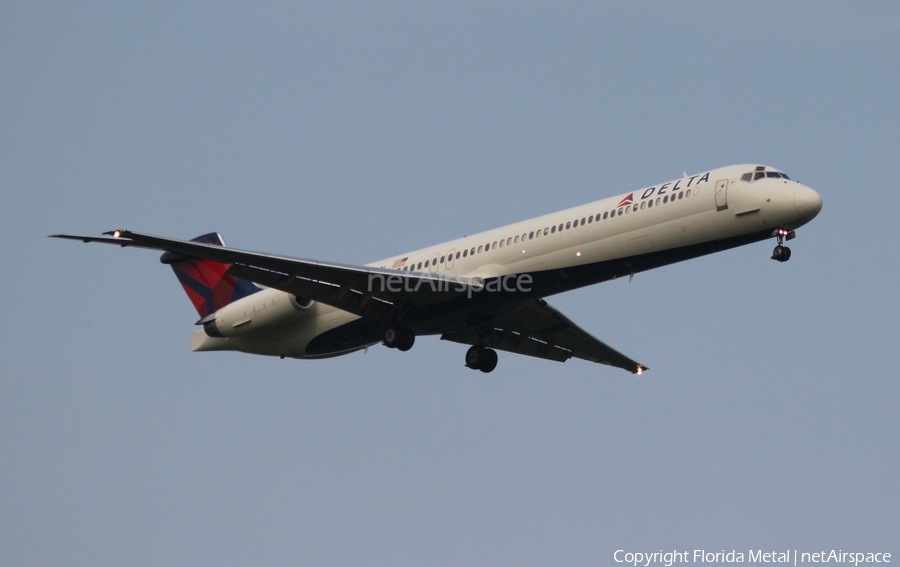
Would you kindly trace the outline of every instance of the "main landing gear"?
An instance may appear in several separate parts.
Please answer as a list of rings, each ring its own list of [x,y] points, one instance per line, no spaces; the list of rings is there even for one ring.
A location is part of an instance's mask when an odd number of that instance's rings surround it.
[[[778,243],[774,249],[771,259],[781,262],[785,262],[789,260],[791,256],[791,249],[783,245],[785,239],[790,240],[795,237],[795,231],[788,231],[784,229],[779,229],[775,231],[774,236],[776,236]]]
[[[401,351],[407,351],[411,349],[415,341],[415,334],[409,327],[398,325],[392,325],[386,329],[383,340],[383,344],[389,348],[395,348]]]
[[[493,371],[497,367],[498,357],[495,350],[479,346],[473,346],[467,350],[465,358],[465,363],[468,368],[486,373]]]

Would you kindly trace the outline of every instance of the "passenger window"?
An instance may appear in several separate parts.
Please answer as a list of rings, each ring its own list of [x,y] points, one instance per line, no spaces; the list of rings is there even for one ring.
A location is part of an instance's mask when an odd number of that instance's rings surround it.
[[[685,190],[685,198],[689,198],[691,195],[691,190],[687,190],[686,192]]]
[[[646,203],[647,202],[642,202],[640,206],[640,209],[643,210],[645,209]]]
[[[586,221],[585,217],[584,219],[583,217],[580,222],[580,225],[583,226],[585,225]]]
[[[551,233],[555,233],[556,231],[556,227],[555,224],[552,228],[551,226]]]
[[[422,267],[422,262],[419,262],[417,268],[417,269],[421,269]]]
[[[499,244],[495,241],[496,242],[493,242],[491,249],[494,250],[498,249],[497,248],[497,244]]]
[[[528,235],[528,240],[532,240],[534,237],[534,231],[531,231]]]
[[[427,268],[429,267],[429,260],[426,260],[424,264],[424,267]]]
[[[663,202],[664,204],[668,202],[668,195],[667,195],[663,197]]]
[[[558,228],[559,231],[561,232],[563,230],[563,226],[565,226],[561,223]]]
[[[594,220],[594,216],[593,215],[589,217],[588,218],[587,220],[588,224],[592,224],[593,220]]]
[[[678,197],[679,200],[683,199],[683,192],[679,192]]]
[[[604,212],[602,217],[605,221],[608,217],[608,212]]]
[[[647,207],[650,208],[652,207],[654,203],[652,199],[647,202]]]
[[[510,246],[512,243],[512,239],[511,237],[507,239],[507,246]]]
[[[657,206],[661,204],[661,198],[657,197],[656,200],[656,204]]]
[[[483,249],[483,247],[484,246],[480,245],[478,247],[478,253],[481,253]]]
[[[571,228],[571,222],[567,222],[565,226],[566,231],[567,230]]]
[[[456,252],[455,257],[456,260],[460,259],[461,254],[460,252]]]
[[[543,235],[548,235],[549,228],[548,230],[548,228],[544,228],[546,229],[543,229]]]
[[[636,212],[638,209],[638,205],[636,204],[634,204],[632,208],[633,212]]]
[[[631,207],[626,207],[625,210],[625,214],[629,214],[631,211]]]
[[[474,256],[476,252],[476,248],[474,247],[472,247],[469,254]]]
[[[463,259],[464,258],[468,256],[468,249],[467,249],[462,252]]]
[[[624,209],[620,208],[618,210],[618,214],[620,217],[623,213],[623,210]]]
[[[445,261],[445,256],[441,256],[440,260],[440,264],[441,263],[443,264]]]
[[[517,235],[514,239],[514,243],[516,243],[516,245],[519,241],[519,236]]]
[[[500,248],[503,248],[504,246],[504,241],[502,240],[499,242]]]

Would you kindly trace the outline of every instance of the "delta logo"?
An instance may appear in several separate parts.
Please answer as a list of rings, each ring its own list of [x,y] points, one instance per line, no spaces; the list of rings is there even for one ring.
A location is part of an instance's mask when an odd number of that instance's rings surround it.
[[[632,193],[627,196],[621,200],[617,206],[617,208],[627,206],[633,204],[633,193]]]

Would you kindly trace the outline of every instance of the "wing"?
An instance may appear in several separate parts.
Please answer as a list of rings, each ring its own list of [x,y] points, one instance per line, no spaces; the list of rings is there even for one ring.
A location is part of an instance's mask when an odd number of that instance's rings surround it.
[[[479,279],[347,265],[286,257],[217,246],[204,243],[167,238],[123,230],[107,232],[102,236],[91,236],[58,234],[51,237],[159,250],[189,258],[201,258],[231,265],[228,270],[229,274],[366,317],[377,319],[389,318],[403,308],[435,305],[466,294],[471,289],[478,289],[484,284]]]
[[[603,343],[579,327],[561,313],[547,304],[544,300],[537,300],[525,304],[510,312],[494,319],[481,328],[442,335],[442,339],[465,344],[486,346],[510,352],[563,362],[573,357],[617,367],[639,374],[647,368]]]
[[[160,237],[125,230],[108,232],[101,236],[66,235],[59,234],[52,237],[158,250],[189,258],[201,258],[230,265],[227,272],[235,276],[319,302],[365,317],[381,320],[393,318],[402,310],[411,307],[429,307],[452,300],[484,285],[479,278],[458,277],[320,262],[228,248],[205,243]],[[489,346],[500,350],[563,362],[573,357],[617,367],[640,374],[646,367],[621,354],[590,335],[541,299],[525,303],[476,327],[463,331],[442,334],[443,339],[465,344]]]

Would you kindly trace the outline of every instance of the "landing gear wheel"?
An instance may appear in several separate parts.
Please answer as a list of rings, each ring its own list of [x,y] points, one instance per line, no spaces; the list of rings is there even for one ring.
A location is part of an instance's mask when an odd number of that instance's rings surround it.
[[[415,335],[412,330],[407,328],[407,333],[405,333],[404,339],[402,343],[396,348],[403,352],[409,351],[413,347],[415,340]]]
[[[468,368],[475,370],[479,370],[485,373],[489,373],[496,368],[498,361],[497,351],[479,346],[474,346],[467,350],[465,358],[465,363]]]
[[[410,328],[398,325],[392,325],[385,330],[383,344],[390,348],[395,348],[401,351],[407,351],[411,349],[415,340],[415,334]]]
[[[781,262],[785,262],[789,260],[791,256],[791,249],[783,245],[784,243],[785,235],[789,239],[793,238],[793,231],[788,232],[786,229],[780,229],[776,232],[777,244],[773,251],[772,259]]]
[[[495,350],[491,349],[484,349],[484,355],[485,355],[479,370],[484,373],[489,373],[493,371],[496,367],[498,363],[498,356]]]
[[[483,348],[475,346],[469,348],[465,356],[465,364],[468,368],[476,370],[479,368],[481,360],[483,356],[482,354]]]
[[[791,256],[791,252],[790,248],[781,245],[777,245],[773,252],[772,259],[781,262],[785,262],[789,260]]]

